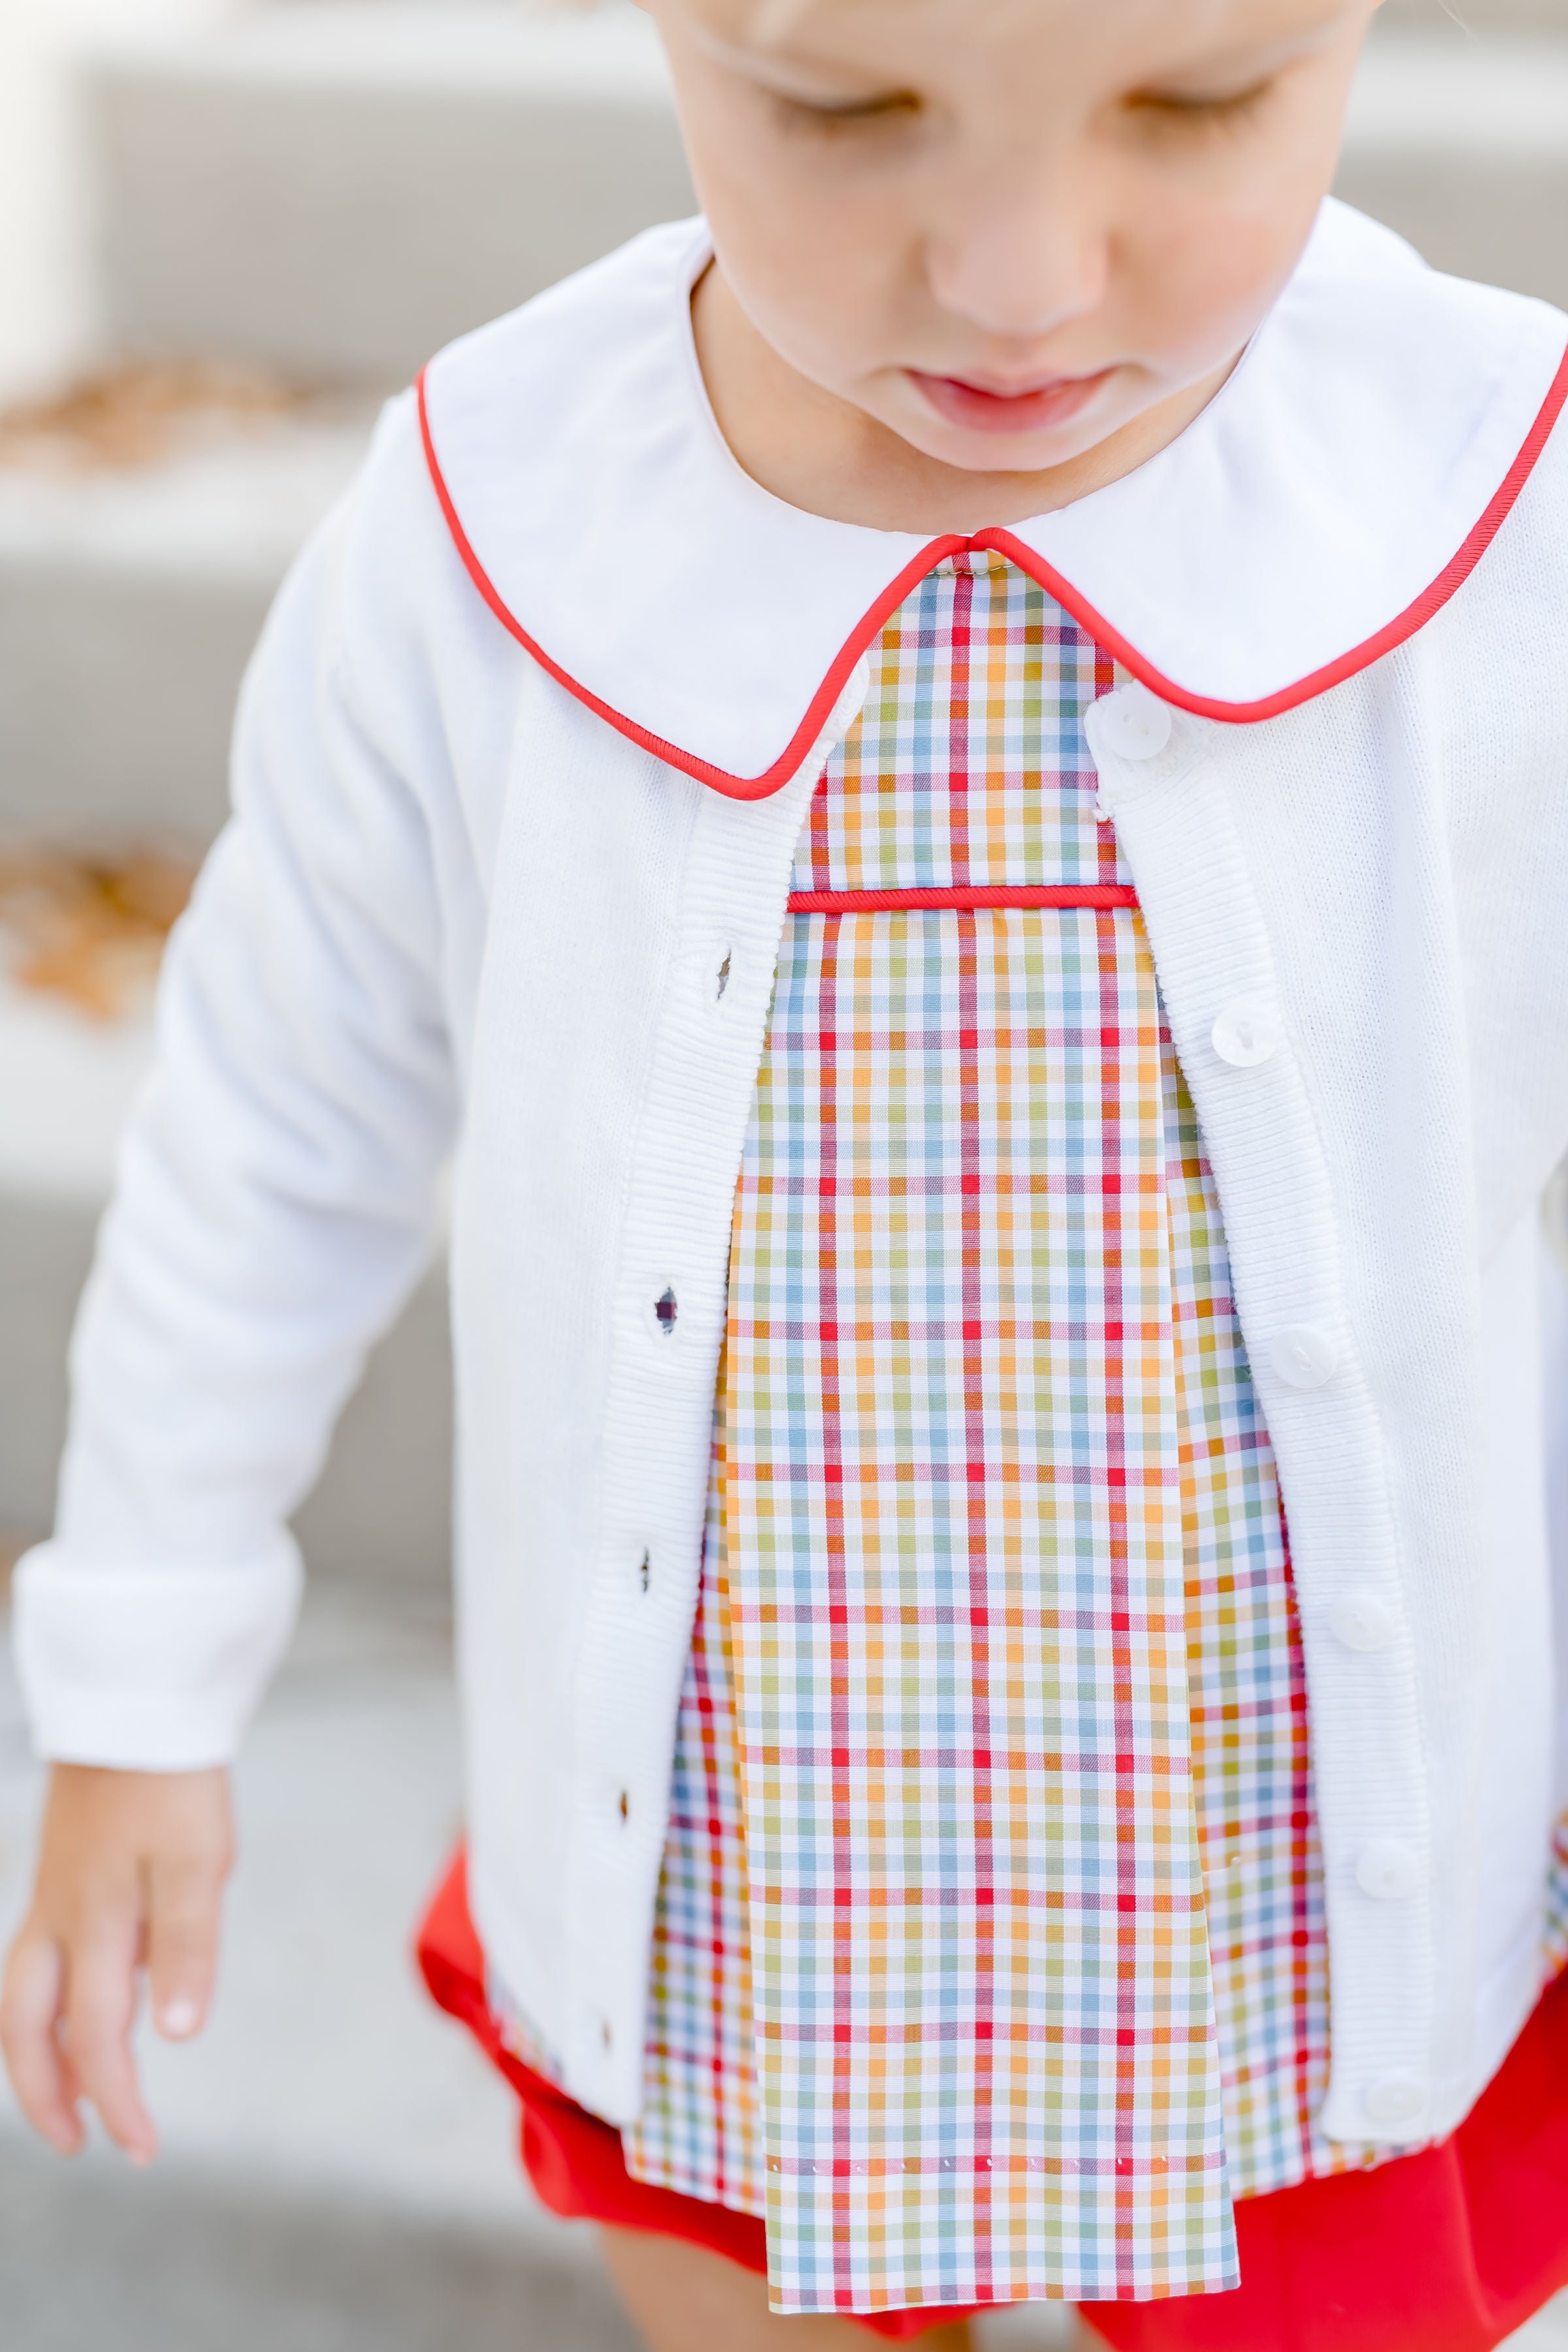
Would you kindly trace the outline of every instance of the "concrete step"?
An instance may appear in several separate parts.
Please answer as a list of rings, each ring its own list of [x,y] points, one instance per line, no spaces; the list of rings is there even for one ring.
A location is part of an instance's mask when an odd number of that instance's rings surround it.
[[[1350,200],[1401,231],[1438,268],[1536,293],[1568,308],[1568,40],[1474,39],[1390,32],[1370,47],[1352,101],[1340,189]]]
[[[84,2164],[69,2175],[42,2149],[0,2145],[0,2296],[9,2352],[635,2352],[636,2341],[605,2282],[576,2265],[525,2252],[503,2231],[415,2224],[377,2206],[262,2189],[243,2179],[216,2182],[204,2170],[132,2180],[110,2164]]]
[[[1469,42],[1502,32],[1521,32],[1568,38],[1568,0],[1384,0],[1382,30],[1434,30]]]
[[[259,356],[296,373],[398,384],[451,336],[505,310],[650,224],[695,209],[658,44],[647,19],[630,4],[538,16],[492,4],[368,7],[326,4],[259,12],[200,39],[105,56],[88,69],[84,94],[100,166],[102,276],[110,336],[127,345]]]
[[[0,982],[0,1527],[37,1532],[49,1524],[66,1413],[66,1356],[70,1328],[109,1185],[118,1129],[151,1059],[151,1031],[144,1015],[102,1025],[48,997]],[[376,1349],[339,1426],[327,1468],[297,1522],[309,1563],[322,1576],[356,1579],[388,1591],[443,1592],[448,1574],[451,1421],[450,1374],[444,1266],[438,1265],[420,1285],[399,1323]]]
[[[363,449],[370,420],[362,406],[241,425],[142,465],[48,470],[34,464],[0,464],[0,831],[160,831],[206,842],[226,814],[227,751],[237,685],[272,595],[305,535],[348,479]]]

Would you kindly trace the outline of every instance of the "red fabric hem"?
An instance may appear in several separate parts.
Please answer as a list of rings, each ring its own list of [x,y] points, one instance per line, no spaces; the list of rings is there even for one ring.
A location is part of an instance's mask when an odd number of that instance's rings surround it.
[[[1490,2352],[1568,2282],[1568,1976],[1548,1990],[1496,2078],[1462,2125],[1440,2146],[1365,2170],[1238,2202],[1236,2217],[1243,2284],[1233,2293],[1081,2305],[1086,2319],[1117,2352]],[[763,2222],[630,2178],[618,2134],[523,2065],[504,2048],[486,1999],[485,1958],[468,1909],[465,1859],[458,1853],[436,1893],[419,1933],[417,1961],[434,2000],[467,2027],[522,2102],[521,2158],[540,2200],[557,2214],[674,2237],[722,2254],[760,2276],[767,2272]],[[973,2306],[844,2316],[883,2339],[908,2340],[974,2314]]]

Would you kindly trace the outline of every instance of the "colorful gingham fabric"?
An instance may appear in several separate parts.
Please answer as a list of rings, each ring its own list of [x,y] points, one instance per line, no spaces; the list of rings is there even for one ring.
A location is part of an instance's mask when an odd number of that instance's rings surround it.
[[[624,2141],[634,2174],[767,2219],[774,2305],[795,2311],[1187,2294],[1235,2281],[1230,2201],[1388,2153],[1327,2144],[1311,2122],[1329,2073],[1327,1956],[1302,1669],[1276,1475],[1234,1312],[1219,1211],[1136,912],[1014,909],[791,916],[737,1199],[703,1589],[679,1722],[650,1990],[646,2114]],[[881,636],[866,710],[815,798],[794,877],[799,892],[1126,881],[1110,829],[1097,824],[1082,711],[1116,677],[1062,610],[995,557],[953,562],[921,583]],[[524,2055],[550,2061],[514,2018]]]
[[[773,2293],[781,2309],[866,2309],[1036,2296],[1185,2293],[1234,2279],[1220,2070],[1190,1755],[1180,1416],[1161,1021],[1152,964],[1134,913],[1014,909],[795,917],[785,936],[732,1234],[718,1573],[728,1604],[750,1882],[749,1937]],[[801,890],[1123,882],[1111,834],[1096,824],[1081,709],[1114,681],[1089,645],[1017,574],[963,566],[931,578],[883,636],[867,710],[816,800],[795,879]],[[690,2103],[658,2097],[632,2148],[633,2168],[650,2171],[656,2121]]]

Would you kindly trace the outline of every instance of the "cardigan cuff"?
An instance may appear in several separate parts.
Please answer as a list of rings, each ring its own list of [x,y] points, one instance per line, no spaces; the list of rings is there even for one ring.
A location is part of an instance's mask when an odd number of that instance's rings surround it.
[[[130,1769],[182,1771],[227,1763],[293,1631],[301,1584],[300,1562],[292,1539],[281,1536],[264,1556],[240,1565],[170,1569],[76,1565],[58,1543],[39,1545],[18,1563],[14,1582],[14,1649],[35,1750],[44,1759]]]

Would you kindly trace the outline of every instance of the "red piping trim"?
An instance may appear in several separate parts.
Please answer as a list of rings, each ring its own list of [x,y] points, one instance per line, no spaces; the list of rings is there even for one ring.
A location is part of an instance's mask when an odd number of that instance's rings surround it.
[[[679,748],[616,710],[573,677],[525,631],[500,597],[467,538],[438,463],[429,420],[426,370],[416,386],[421,436],[431,480],[454,543],[479,593],[502,625],[552,677],[627,740],[727,797],[747,802],[769,797],[792,779],[820,734],[858,659],[917,583],[951,554],[993,551],[1003,554],[1060,603],[1100,647],[1164,701],[1199,717],[1237,725],[1260,722],[1294,709],[1359,674],[1419,633],[1463,585],[1489,549],[1524,488],[1568,401],[1567,353],[1518,457],[1477,525],[1447,568],[1405,612],[1363,644],[1288,688],[1252,703],[1232,703],[1195,695],[1170,681],[1115,629],[1069,582],[1007,530],[991,529],[967,538],[952,533],[933,540],[899,573],[863,616],[835,659],[784,751],[767,770],[752,779],[736,776]]]
[[[1101,911],[1137,907],[1136,891],[1130,886],[1062,885],[1058,886],[984,886],[850,891],[800,891],[791,893],[786,903],[791,913],[851,914],[909,910],[952,909],[965,911],[996,908],[1088,908]]]
[[[833,664],[784,753],[763,773],[752,779],[739,778],[688,752],[623,715],[583,686],[548,655],[510,613],[485,572],[462,527],[436,456],[428,415],[426,370],[421,372],[416,386],[421,433],[426,462],[440,507],[458,551],[477,588],[492,613],[552,678],[628,740],[728,797],[746,801],[769,798],[794,776],[820,732],[862,651],[921,579],[947,555],[963,551],[970,542],[956,534],[933,541],[918,554],[877,599]]]

